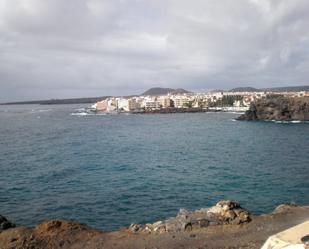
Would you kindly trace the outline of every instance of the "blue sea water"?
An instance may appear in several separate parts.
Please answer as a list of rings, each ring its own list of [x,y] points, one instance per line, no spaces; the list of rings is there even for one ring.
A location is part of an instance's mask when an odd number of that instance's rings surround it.
[[[238,114],[222,113],[211,113],[148,115],[92,115],[86,116],[70,115],[83,106],[75,105],[41,106],[36,105],[25,105],[21,106],[0,106],[0,213],[20,225],[34,225],[45,220],[57,218],[75,220],[103,230],[115,230],[133,223],[146,223],[174,216],[181,207],[193,210],[213,205],[221,199],[235,199],[255,214],[270,212],[280,203],[295,202],[299,204],[309,204],[309,124],[278,124],[271,122],[243,122],[233,120]]]

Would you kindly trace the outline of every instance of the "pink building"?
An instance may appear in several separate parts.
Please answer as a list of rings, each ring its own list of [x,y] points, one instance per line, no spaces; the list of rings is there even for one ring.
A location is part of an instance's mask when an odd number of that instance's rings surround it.
[[[107,100],[103,100],[96,103],[96,110],[99,111],[107,111],[108,104]]]

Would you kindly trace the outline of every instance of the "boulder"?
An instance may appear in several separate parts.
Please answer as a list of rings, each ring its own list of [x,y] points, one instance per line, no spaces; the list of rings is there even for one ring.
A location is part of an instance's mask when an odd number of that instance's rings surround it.
[[[184,209],[181,209],[176,217],[168,220],[165,222],[166,226],[166,231],[171,232],[188,231],[192,229],[197,229],[215,225],[222,225],[226,224],[235,225],[250,222],[251,220],[249,212],[241,207],[238,203],[230,200],[224,200],[219,202],[214,206],[210,208],[206,209],[201,209],[194,212],[190,212]]]
[[[210,223],[210,225],[215,224],[217,225],[222,224],[239,224],[251,221],[249,212],[241,207],[239,204],[233,201],[228,200],[224,200],[219,202],[213,207],[208,210],[208,219],[214,223]]]
[[[191,221],[192,229],[205,228],[209,226],[210,222],[210,221],[204,218],[200,218],[198,219],[192,219]]]
[[[155,232],[161,233],[166,231],[166,225],[161,221],[157,221],[159,222],[156,222],[152,224],[153,230]]]
[[[286,212],[290,210],[292,208],[297,206],[296,204],[292,203],[288,204],[282,204],[276,207],[274,211],[272,212],[273,214]]]
[[[177,218],[172,218],[165,221],[166,231],[169,232],[176,232],[187,231],[192,230],[192,225],[190,219],[183,219],[179,218],[175,217]]]
[[[224,201],[219,201],[216,205],[216,206],[221,208],[225,210],[229,210],[237,208],[240,208],[240,205],[237,203],[233,201],[229,200],[222,200]]]
[[[1,232],[7,229],[15,227],[15,224],[14,224],[9,221],[3,216],[0,215],[0,232]]]
[[[166,231],[166,227],[165,223],[162,222],[162,221],[158,221],[152,224],[146,224],[144,228],[141,230],[144,232],[152,233],[153,232],[158,233],[162,233]]]
[[[134,223],[130,225],[129,228],[130,231],[135,233],[141,231],[145,229],[141,224],[134,224]]]

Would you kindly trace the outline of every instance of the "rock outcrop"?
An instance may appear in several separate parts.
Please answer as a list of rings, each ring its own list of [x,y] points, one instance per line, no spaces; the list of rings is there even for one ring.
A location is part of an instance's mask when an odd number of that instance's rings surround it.
[[[3,216],[0,215],[0,232],[1,232],[9,228],[11,228],[15,227],[15,224],[14,224],[9,221]]]
[[[189,231],[215,225],[236,225],[249,222],[251,221],[250,215],[248,211],[243,209],[238,203],[228,200],[218,202],[215,206],[210,208],[206,208],[198,210],[191,212],[185,209],[180,209],[180,210],[176,217],[171,218],[164,221],[159,221],[152,224],[141,225],[139,224],[132,224],[129,228],[130,231],[135,232],[160,233],[169,232],[176,232]]]
[[[297,206],[295,203],[290,203],[288,204],[282,204],[276,207],[272,213],[275,214],[281,213],[285,213],[285,212],[290,210]]]
[[[269,97],[258,100],[254,103],[252,103],[249,110],[244,114],[239,117],[238,116],[238,120],[264,120],[287,121],[309,121],[309,97],[292,97],[272,96],[274,97]]]
[[[18,227],[14,229],[9,229],[1,234],[0,239],[0,248],[29,249],[41,248],[47,249],[64,248],[68,248],[73,245],[76,244],[80,246],[80,248],[84,248],[84,245],[91,239],[97,236],[102,235],[102,232],[93,229],[85,225],[68,221],[56,220],[48,221],[41,224],[32,229],[23,227]]]

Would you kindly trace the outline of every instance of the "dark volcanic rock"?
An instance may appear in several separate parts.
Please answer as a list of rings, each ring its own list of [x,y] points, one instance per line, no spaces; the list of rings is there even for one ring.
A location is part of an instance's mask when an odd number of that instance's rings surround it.
[[[3,216],[0,215],[0,232],[9,228],[11,228],[15,227],[15,225],[9,221]]]
[[[269,97],[259,100],[251,105],[250,109],[244,114],[239,117],[238,116],[238,120],[266,120],[287,121],[291,121],[295,120],[304,121],[309,121],[309,97],[287,97],[277,96],[275,97]]]

